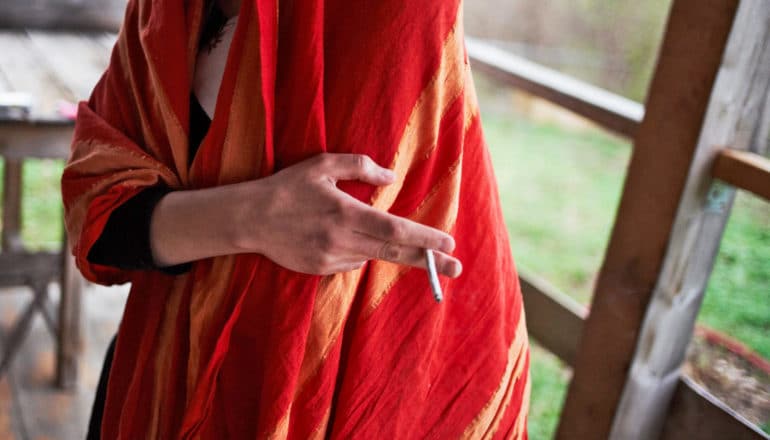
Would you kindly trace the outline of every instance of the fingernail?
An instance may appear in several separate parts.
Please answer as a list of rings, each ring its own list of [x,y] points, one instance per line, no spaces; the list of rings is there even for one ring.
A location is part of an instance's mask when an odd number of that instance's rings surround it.
[[[445,269],[445,275],[451,278],[455,278],[459,276],[462,271],[462,267],[459,263],[453,262],[452,261]]]
[[[448,253],[452,252],[455,248],[455,242],[453,238],[454,237],[449,236],[449,237],[445,238],[442,242],[441,250],[447,253]]]
[[[394,180],[396,177],[396,173],[389,169],[384,169],[382,173],[384,177],[385,177],[389,180]]]

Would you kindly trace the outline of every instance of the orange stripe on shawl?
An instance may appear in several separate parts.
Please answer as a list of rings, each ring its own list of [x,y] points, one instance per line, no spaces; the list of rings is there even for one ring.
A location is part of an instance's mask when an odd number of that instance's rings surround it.
[[[460,8],[454,26],[443,46],[439,68],[433,79],[423,91],[412,111],[390,167],[396,174],[397,178],[392,184],[378,187],[372,197],[372,205],[377,209],[388,210],[400,192],[407,174],[417,161],[431,153],[436,145],[440,121],[451,104],[463,91],[466,78],[464,65],[464,49],[462,23],[462,8]]]
[[[508,354],[508,361],[499,386],[489,401],[463,433],[462,438],[467,439],[489,439],[493,437],[506,410],[513,396],[514,387],[523,375],[529,387],[529,380],[527,367],[528,349],[528,337],[524,319],[520,319],[511,345]],[[520,432],[513,437],[519,438]],[[523,417],[516,422],[522,421]],[[518,427],[514,429],[518,432]]]
[[[412,220],[448,232],[453,229],[457,213],[459,199],[458,198],[461,175],[458,167],[462,160],[462,154],[458,159],[425,198],[413,214],[406,216]],[[376,284],[372,292],[368,307],[368,314],[373,312],[396,281],[411,268],[384,261],[377,260],[372,262],[371,272]],[[464,132],[469,128],[473,119],[478,113],[478,109],[473,99],[464,99]],[[431,151],[435,145],[435,138],[430,145]],[[470,93],[466,98],[472,98],[472,90]],[[469,74],[469,69],[463,70]]]

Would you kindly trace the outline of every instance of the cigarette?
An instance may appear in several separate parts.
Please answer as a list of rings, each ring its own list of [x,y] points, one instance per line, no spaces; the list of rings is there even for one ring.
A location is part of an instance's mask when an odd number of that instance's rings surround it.
[[[438,274],[436,268],[434,255],[432,249],[425,249],[425,253],[427,265],[427,272],[430,286],[433,292],[433,296],[437,302],[441,302],[443,299],[443,294],[439,283]]]

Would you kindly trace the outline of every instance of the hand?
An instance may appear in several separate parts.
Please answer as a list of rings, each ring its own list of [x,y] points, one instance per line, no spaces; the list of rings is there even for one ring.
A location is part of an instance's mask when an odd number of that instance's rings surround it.
[[[361,267],[367,260],[380,259],[411,266],[425,268],[424,248],[434,249],[437,271],[452,278],[460,275],[462,268],[460,261],[449,255],[456,245],[452,236],[442,231],[377,209],[354,198],[336,186],[337,180],[358,180],[375,185],[388,185],[396,179],[391,171],[378,165],[367,155],[322,153],[278,172],[266,178],[243,184],[240,200],[242,208],[236,218],[236,245],[243,252],[254,252],[262,254],[282,266],[298,272],[323,275],[353,270]]]

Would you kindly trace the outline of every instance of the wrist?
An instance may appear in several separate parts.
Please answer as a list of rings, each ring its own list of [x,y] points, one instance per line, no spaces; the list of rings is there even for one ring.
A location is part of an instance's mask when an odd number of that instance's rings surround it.
[[[173,198],[179,196],[175,192],[171,192],[158,199],[153,208],[150,215],[149,236],[151,257],[155,265],[160,266],[167,266],[171,265],[167,251],[167,246],[164,240],[167,239],[168,209],[169,198]]]
[[[229,245],[233,247],[234,253],[253,253],[264,254],[265,237],[269,234],[268,227],[273,209],[275,198],[275,193],[271,188],[268,179],[260,179],[233,185],[227,205],[228,208],[222,223],[227,224],[225,234]]]

